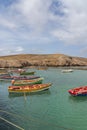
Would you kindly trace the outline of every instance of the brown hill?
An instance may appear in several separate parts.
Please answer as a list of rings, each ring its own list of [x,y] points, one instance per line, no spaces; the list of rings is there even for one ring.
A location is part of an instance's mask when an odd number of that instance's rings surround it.
[[[87,66],[87,58],[75,57],[68,56],[63,54],[19,54],[21,55],[17,55],[1,56],[0,59],[0,67],[19,67],[34,66],[52,66],[56,67],[61,66]]]

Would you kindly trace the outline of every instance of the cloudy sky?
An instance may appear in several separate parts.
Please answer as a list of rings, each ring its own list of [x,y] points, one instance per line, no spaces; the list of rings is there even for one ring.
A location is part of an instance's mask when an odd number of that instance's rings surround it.
[[[60,53],[73,56],[87,57],[87,0],[0,0],[0,56],[3,55],[24,54],[55,54]]]

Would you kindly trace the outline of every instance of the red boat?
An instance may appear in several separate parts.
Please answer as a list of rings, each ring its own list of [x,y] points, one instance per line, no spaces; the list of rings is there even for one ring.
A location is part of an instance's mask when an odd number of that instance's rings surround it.
[[[67,91],[73,96],[86,96],[87,94],[87,86],[83,86],[75,88],[74,88]]]

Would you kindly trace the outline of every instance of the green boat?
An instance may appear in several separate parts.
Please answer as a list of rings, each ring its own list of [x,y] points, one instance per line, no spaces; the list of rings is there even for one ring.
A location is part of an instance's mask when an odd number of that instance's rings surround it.
[[[35,71],[31,71],[33,72],[21,72],[20,75],[34,75],[35,73]]]
[[[41,84],[44,78],[37,78],[39,79],[26,80],[12,80],[12,85],[19,86],[27,85],[32,84]]]

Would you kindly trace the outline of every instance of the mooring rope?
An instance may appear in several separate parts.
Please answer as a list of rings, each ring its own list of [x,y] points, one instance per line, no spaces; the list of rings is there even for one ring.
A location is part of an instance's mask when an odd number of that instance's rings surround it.
[[[6,113],[15,117],[21,118],[21,116],[8,112],[4,110],[0,110],[0,112],[2,112]]]
[[[72,130],[74,129],[63,127],[65,126],[60,126],[56,124],[52,124],[51,122],[51,124],[47,122],[39,121],[37,121],[31,118],[31,120],[41,124],[41,123],[47,125],[55,125],[57,127],[67,130]],[[26,117],[22,117],[19,115],[17,115],[13,113],[8,112],[4,110],[0,110],[0,112],[2,112],[6,113],[15,117],[21,118],[22,119],[23,118],[29,120],[30,120],[30,119]],[[0,118],[4,120],[4,121],[8,121],[9,124],[13,125],[11,124],[14,124],[9,121],[1,117]],[[20,130],[24,130],[24,129],[18,126]],[[14,126],[16,126],[15,123]],[[9,123],[9,122],[10,122],[11,123]]]
[[[12,125],[21,130],[25,130],[24,129],[17,125],[1,117],[0,118],[0,119]]]

